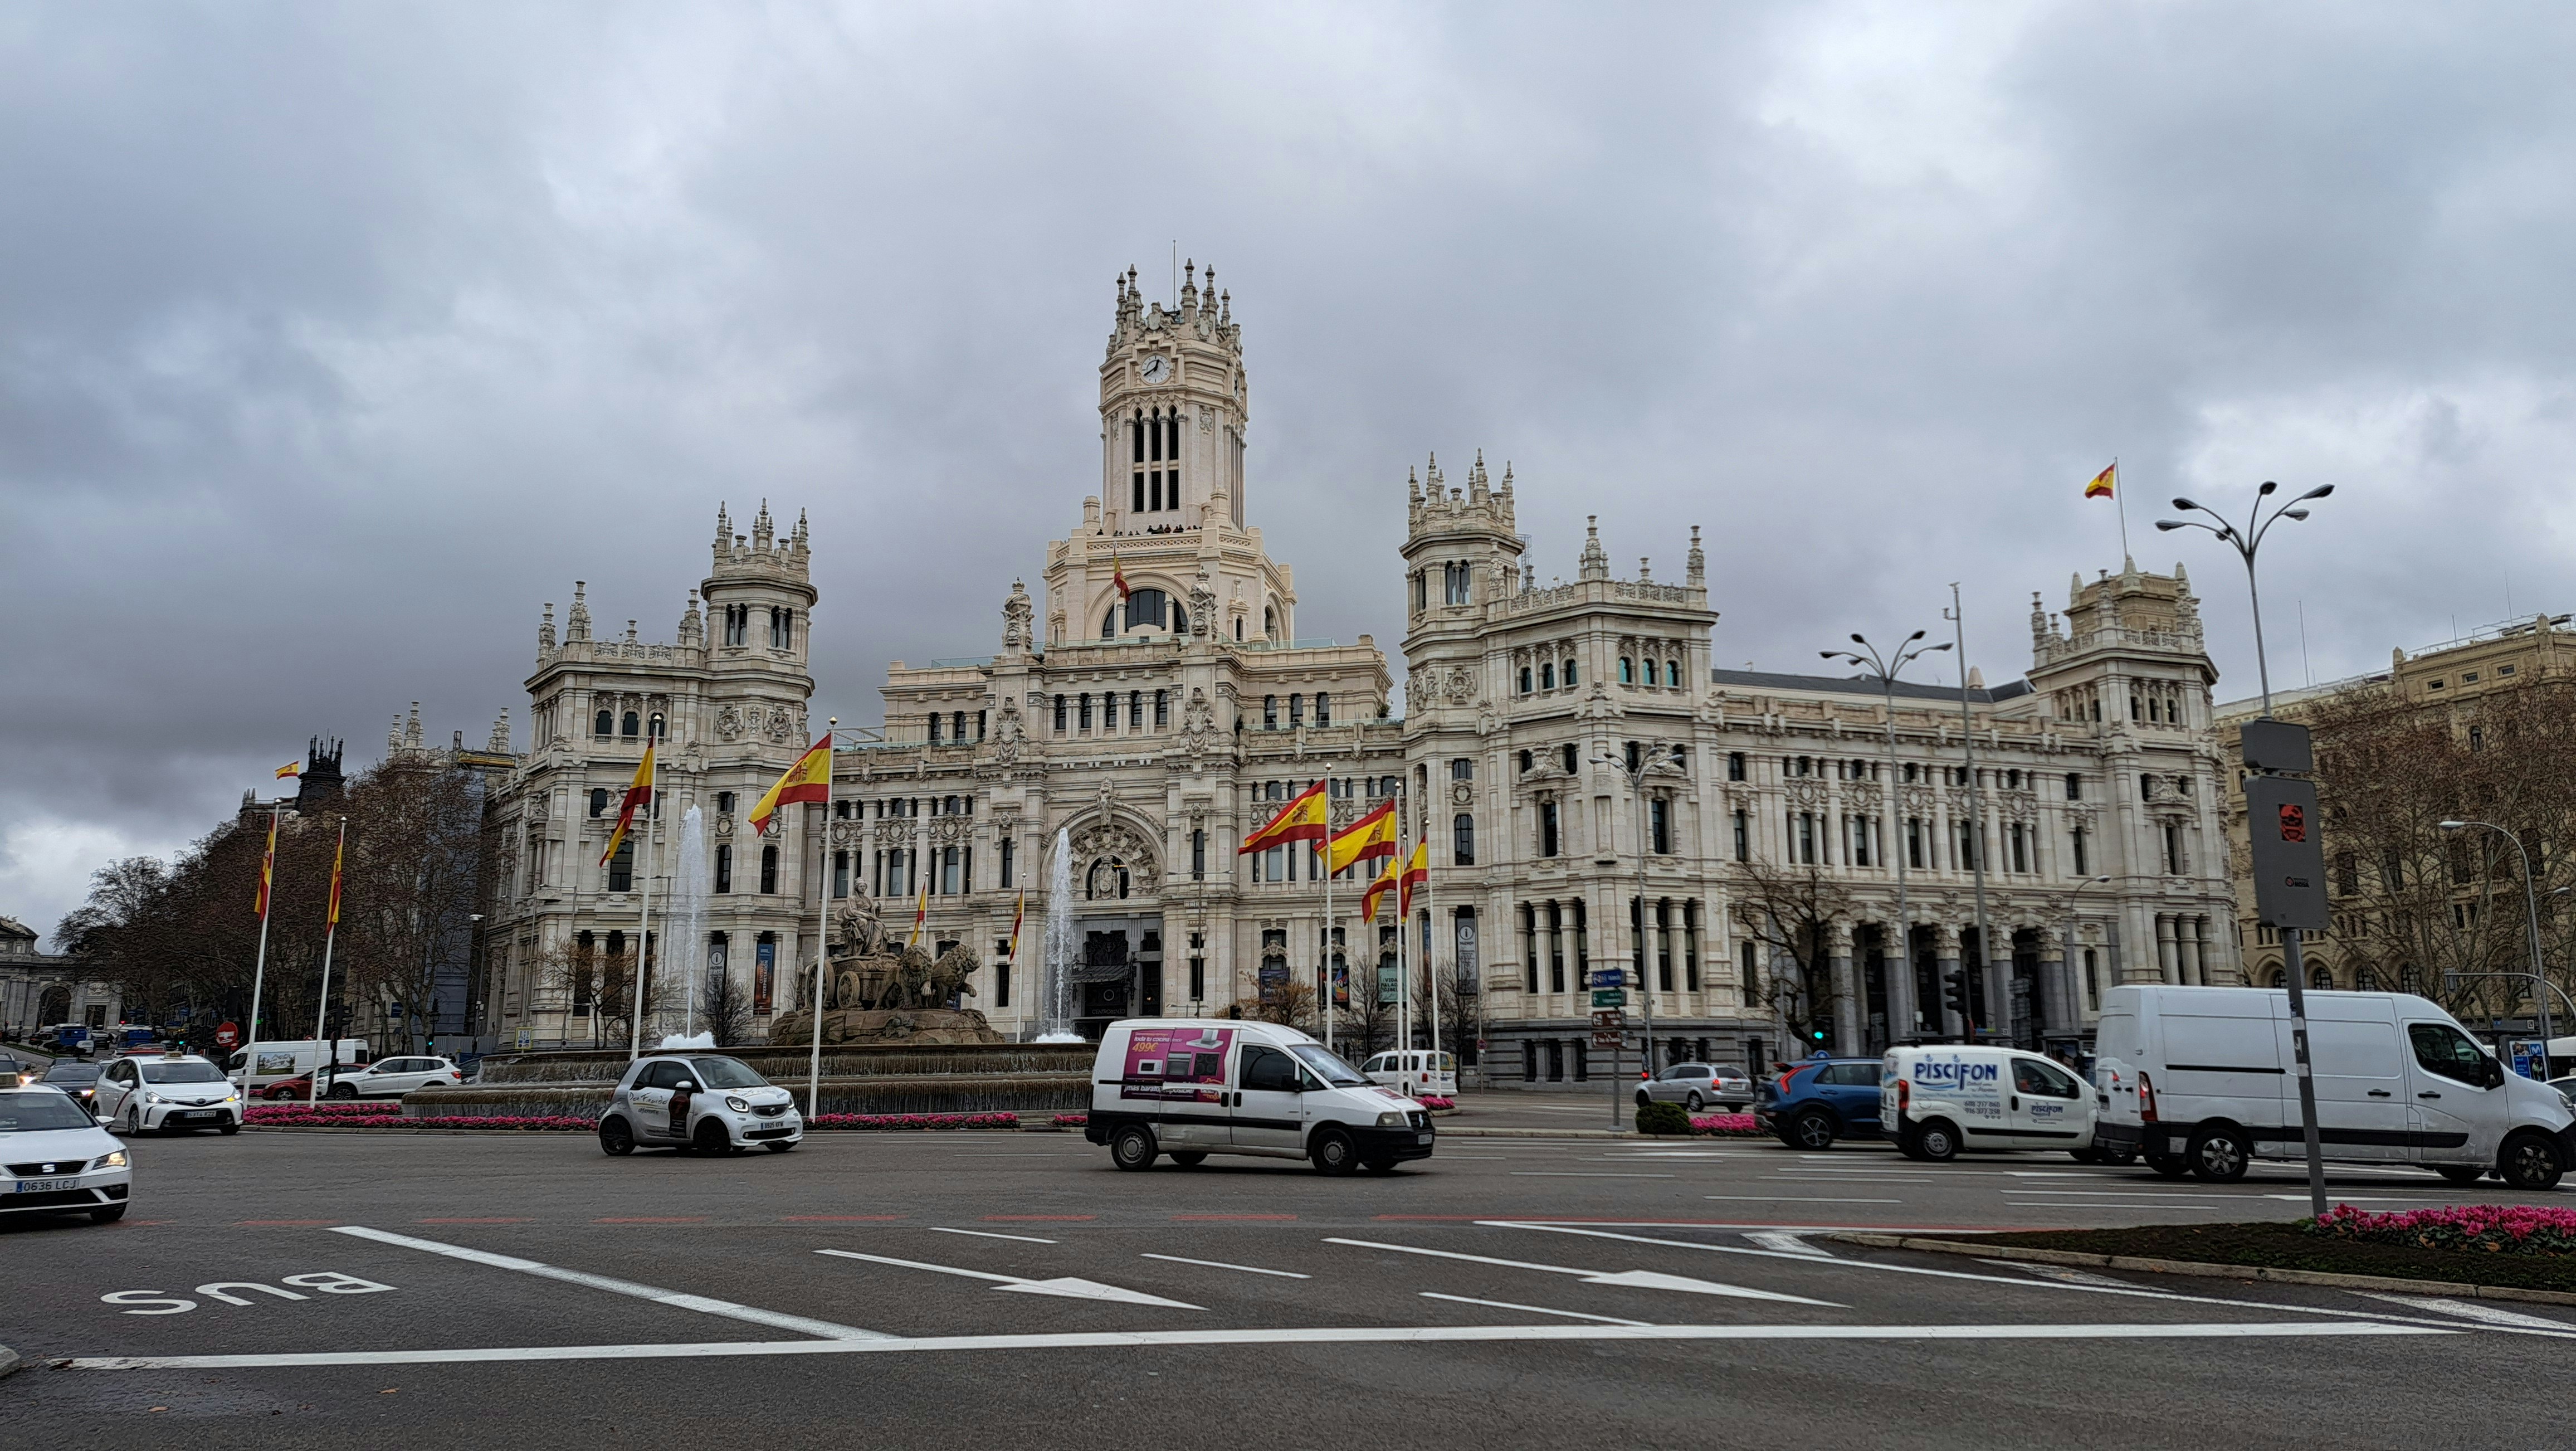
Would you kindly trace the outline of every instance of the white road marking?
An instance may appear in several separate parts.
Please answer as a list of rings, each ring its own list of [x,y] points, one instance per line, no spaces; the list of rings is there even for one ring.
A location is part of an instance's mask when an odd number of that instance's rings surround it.
[[[2521,1329],[2549,1331],[2576,1337],[2576,1324],[2504,1310],[2480,1303],[2437,1297],[2363,1291],[2354,1291],[2361,1297],[2399,1305],[2430,1309],[2491,1325]]]
[[[880,1332],[774,1312],[701,1296],[690,1295],[509,1256],[353,1225],[335,1226],[332,1232],[489,1266],[508,1269],[684,1309],[840,1340],[880,1340],[892,1338]]]
[[[1041,1280],[834,1249],[818,1249],[817,1254],[996,1282],[1000,1291],[1199,1310],[1203,1307],[1078,1278],[1062,1277]]]
[[[1323,1242],[1351,1246],[1575,1276],[1589,1283],[1639,1288],[1655,1288],[1785,1303],[1847,1308],[1831,1302],[1647,1271],[1608,1272],[1511,1260],[1411,1246],[1329,1237]],[[1806,1260],[1809,1256],[1787,1256]]]
[[[2006,1207],[2023,1208],[2038,1208],[2065,1211],[2087,1211],[2098,1208],[2144,1209],[2172,1212],[2201,1212],[2202,1205],[2125,1201],[2089,1201],[2070,1203],[2035,1201],[2007,1201]]]
[[[2354,1195],[2336,1194],[2337,1201],[2358,1203],[2369,1202],[2406,1203],[2409,1199],[2383,1195]],[[2301,1203],[2310,1203],[2310,1195],[2303,1192],[2264,1194],[2249,1197]],[[2424,1195],[2447,1199],[2454,1197],[2439,1191],[2423,1191]]]
[[[1232,1345],[1634,1341],[1692,1342],[1825,1341],[2019,1341],[2373,1337],[2464,1334],[2463,1330],[2362,1319],[2327,1322],[2241,1322],[2149,1324],[1873,1325],[1577,1325],[1260,1328],[790,1341],[511,1347],[213,1355],[77,1357],[55,1362],[67,1370],[244,1369],[344,1365],[384,1365],[1066,1349],[1136,1349]]]
[[[1987,1259],[1981,1262],[2069,1284],[2122,1289],[2135,1288],[2126,1282],[2067,1267],[2028,1263],[2018,1261]]]
[[[930,1226],[933,1232],[941,1232],[950,1234],[1053,1245],[1060,1241],[1036,1237],[938,1226]]]
[[[1841,1198],[1767,1195],[1704,1195],[1703,1199],[1715,1201],[1754,1202],[1785,1202],[1847,1204],[1901,1204],[1904,1200],[1891,1198]]]
[[[1422,1298],[1469,1304],[1528,1313],[1534,1313],[1615,1325],[1636,1326],[1652,1323],[1620,1318],[1479,1299],[1436,1292],[1419,1292]]]
[[[1993,1191],[2002,1194],[2021,1194],[2026,1196],[2073,1197],[2208,1199],[2245,1201],[2261,1197],[2282,1197],[2199,1191],[2167,1191],[2151,1189],[2105,1190],[2064,1190],[2035,1187],[2005,1186]],[[2295,1196],[2304,1201],[2306,1195]]]
[[[1667,1179],[1677,1177],[1673,1174],[1625,1173],[1613,1171],[1510,1171],[1514,1177],[1599,1177]]]
[[[1757,1231],[1746,1233],[1744,1237],[1754,1243],[1770,1249],[1817,1258],[1832,1259],[1831,1254],[1807,1243],[1797,1231]]]
[[[1140,1257],[1184,1264],[1233,1270],[1261,1275],[1302,1279],[1312,1279],[1311,1275],[1300,1273],[1153,1253],[1145,1253]]]

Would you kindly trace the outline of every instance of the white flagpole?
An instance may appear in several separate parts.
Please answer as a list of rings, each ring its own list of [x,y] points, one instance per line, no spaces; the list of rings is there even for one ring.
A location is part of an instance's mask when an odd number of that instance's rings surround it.
[[[827,764],[826,789],[818,835],[817,971],[812,1011],[813,1017],[809,1064],[808,1121],[819,1116],[819,1074],[825,982],[828,969],[829,825],[831,806],[831,775]],[[837,730],[837,717],[829,717],[826,740]]]
[[[308,1106],[318,1101],[319,1083],[324,1061],[323,1041],[328,1032],[327,1015],[330,976],[336,933],[336,902],[326,929],[326,947],[321,976],[321,987],[317,1008],[314,1066],[308,1077]],[[339,827],[338,846],[335,850],[334,889],[339,883],[341,853],[345,847],[346,817],[342,816]],[[336,1070],[336,1046],[334,1046],[331,1065]]]
[[[1432,853],[1428,851],[1429,823],[1427,818],[1422,824],[1425,860],[1425,908],[1428,919],[1425,950],[1425,971],[1428,988],[1428,1009],[1430,1017],[1430,1042],[1431,1062],[1435,1070],[1439,1047],[1438,952],[1440,932],[1432,869]]]
[[[647,751],[651,766],[647,773],[646,796],[642,806],[647,818],[643,844],[636,854],[641,873],[637,878],[639,897],[639,934],[636,946],[636,962],[630,982],[630,1063],[640,1056],[641,1027],[646,1006],[646,977],[649,952],[649,895],[652,842],[658,780],[658,757],[651,755],[656,741],[648,736]]]
[[[1332,818],[1332,774],[1334,763],[1324,762],[1323,799],[1323,814],[1325,818],[1324,849],[1322,855],[1323,889],[1323,1000],[1322,1007],[1325,1045],[1329,1053],[1335,1046],[1333,961],[1332,854],[1333,833]]]
[[[2111,469],[2113,486],[2112,490],[2119,516],[2122,540],[2125,572],[2129,561],[2130,549],[2125,516],[2125,488],[2118,470],[2118,461],[2116,455]]]
[[[276,879],[274,852],[283,802],[281,798],[272,804],[272,825],[264,856],[265,882],[253,990],[243,1046],[245,1055],[241,1085],[242,1111],[246,1114],[251,1092],[251,1079],[257,1068],[256,1046],[258,1042],[259,1010],[264,984],[264,965],[270,918],[273,914]]]

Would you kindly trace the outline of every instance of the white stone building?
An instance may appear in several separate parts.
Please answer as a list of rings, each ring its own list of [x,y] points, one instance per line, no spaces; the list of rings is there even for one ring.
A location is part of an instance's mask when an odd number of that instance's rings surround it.
[[[607,820],[654,719],[667,725],[666,814],[704,804],[716,884],[699,961],[769,978],[752,996],[779,1012],[790,963],[809,954],[819,891],[868,893],[899,935],[926,891],[929,943],[971,942],[991,963],[971,1002],[1008,1033],[1037,1030],[1046,873],[1058,831],[1068,833],[1082,959],[1070,1009],[1087,1026],[1128,1014],[1223,1013],[1282,980],[1315,981],[1327,923],[1314,860],[1302,847],[1237,859],[1235,844],[1307,784],[1328,779],[1340,821],[1401,792],[1435,869],[1415,919],[1495,1082],[1597,1082],[1589,976],[1636,957],[1640,824],[1626,764],[1652,758],[1644,831],[1657,1055],[1763,1062],[1788,1054],[1770,951],[1736,919],[1743,860],[1814,869],[1849,904],[1832,932],[1827,1045],[1850,1053],[1959,1026],[1939,1008],[1941,974],[1975,969],[1984,1033],[2070,1043],[2118,977],[2236,980],[2208,664],[2187,582],[2134,569],[2077,584],[2061,621],[2034,604],[2030,678],[1971,694],[1995,973],[1976,949],[1959,690],[1899,683],[1893,765],[1876,680],[1713,670],[1711,590],[1696,528],[1680,583],[1614,578],[1596,528],[1569,583],[1541,586],[1514,519],[1515,481],[1476,465],[1452,488],[1434,463],[1410,484],[1403,560],[1405,715],[1392,714],[1388,662],[1369,635],[1347,645],[1296,636],[1294,578],[1250,521],[1242,335],[1211,275],[1166,311],[1123,278],[1099,382],[1103,474],[1072,532],[1047,546],[1038,596],[1013,582],[992,656],[889,666],[882,737],[838,752],[833,808],[799,807],[767,843],[748,838],[739,815],[808,738],[806,531],[773,545],[765,509],[748,544],[720,536],[704,600],[725,622],[709,642],[694,599],[671,646],[592,640],[583,603],[559,646],[549,616],[531,689],[541,736],[495,806],[513,860],[497,868],[492,996],[498,1026],[580,1041],[579,1013],[527,968],[573,932],[633,932],[634,900],[595,860]],[[1364,996],[1395,929],[1367,941],[1355,879],[1335,883],[1333,924]],[[1907,854],[1913,973],[1885,971],[1897,850]],[[1016,966],[1006,948],[1023,893],[1029,910]]]

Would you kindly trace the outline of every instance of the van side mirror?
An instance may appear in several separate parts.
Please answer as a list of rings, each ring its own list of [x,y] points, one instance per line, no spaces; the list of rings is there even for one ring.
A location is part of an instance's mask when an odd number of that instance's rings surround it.
[[[2500,1087],[2505,1083],[2506,1072],[2500,1061],[2489,1057],[2484,1062],[2482,1077],[2483,1086],[2490,1088]]]

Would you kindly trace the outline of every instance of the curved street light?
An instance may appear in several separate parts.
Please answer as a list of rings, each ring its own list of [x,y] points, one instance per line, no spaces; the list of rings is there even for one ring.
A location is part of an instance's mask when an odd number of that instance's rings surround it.
[[[1916,986],[1907,908],[1906,859],[1904,825],[1896,791],[1899,772],[1893,703],[1893,686],[1897,673],[1922,654],[1950,651],[1951,643],[1922,644],[1928,632],[1918,628],[1892,651],[1884,653],[1856,631],[1849,637],[1860,651],[1819,651],[1822,659],[1851,663],[1875,675],[1880,681],[1885,709],[1888,776],[1886,784],[1887,816],[1895,841],[1891,853],[1895,859],[1897,896],[1894,929],[1896,955],[1903,972],[1909,1014],[1920,1017],[1922,1004],[1913,1002]],[[1898,1023],[1889,1022],[1889,1044],[1896,1042]],[[1883,944],[1882,971],[1886,973],[1886,956]]]
[[[2543,1078],[2547,1078],[2551,1022],[2544,963],[2536,909],[2536,896],[2530,856],[2518,834],[2497,824],[2475,820],[2446,820],[2439,823],[2439,829],[2447,833],[2473,828],[2480,828],[2498,833],[2513,844],[2520,860],[2526,896],[2526,923],[2532,975],[2542,990],[2533,994],[2536,1008],[2536,1020],[2542,1042]]]

